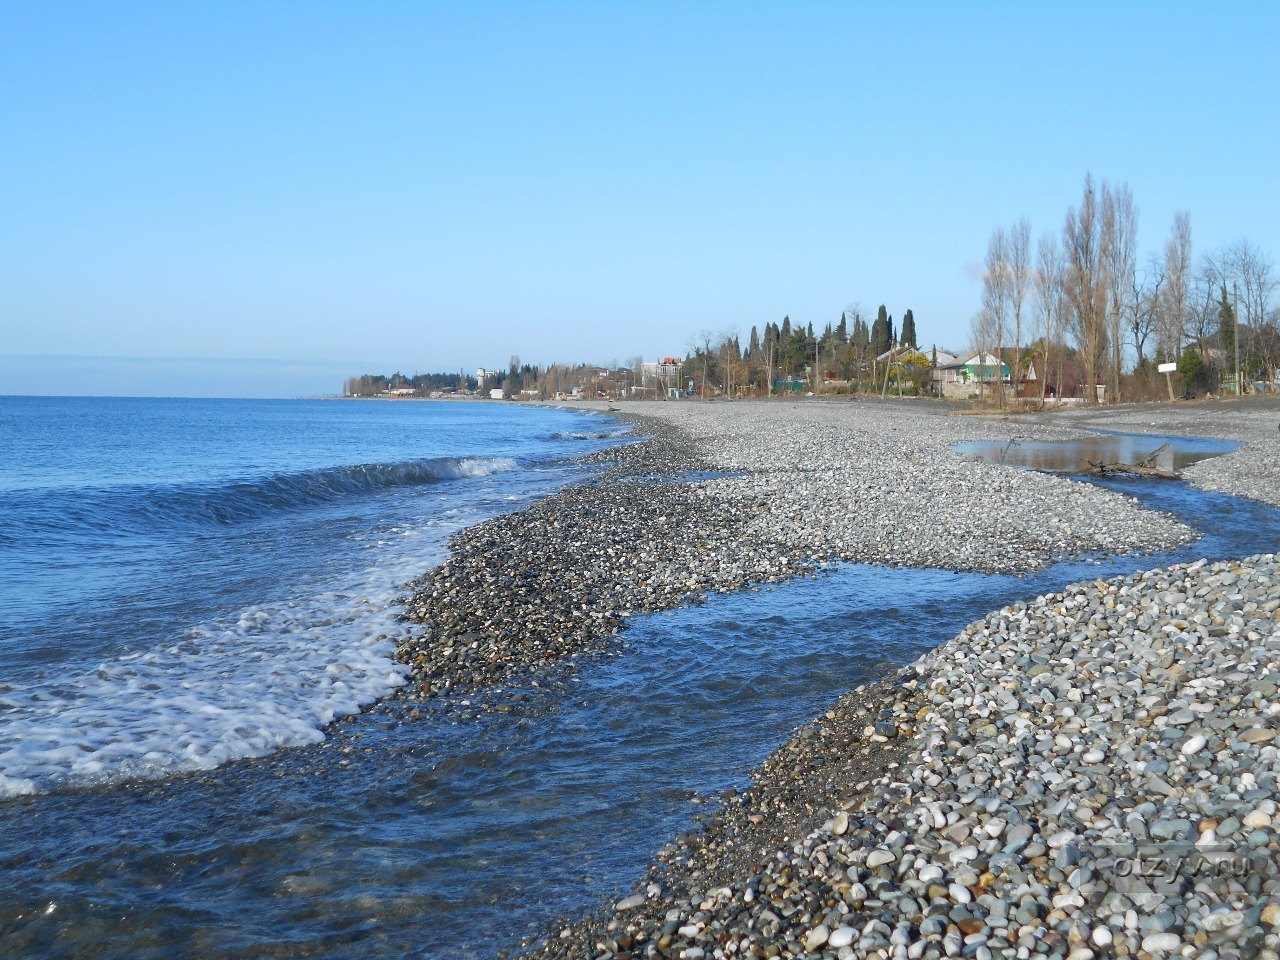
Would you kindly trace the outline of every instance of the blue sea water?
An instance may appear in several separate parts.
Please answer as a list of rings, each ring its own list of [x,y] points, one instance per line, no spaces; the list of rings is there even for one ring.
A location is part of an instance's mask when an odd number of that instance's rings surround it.
[[[322,739],[325,725],[389,693],[402,682],[402,669],[391,661],[397,596],[406,581],[438,563],[452,531],[521,505],[578,474],[565,460],[615,440],[624,429],[608,421],[563,411],[487,403],[286,401],[0,397],[0,797],[198,769]]]
[[[1193,544],[1144,556],[1079,558],[1023,578],[851,565],[773,588],[709,598],[704,605],[631,620],[613,656],[592,657],[492,696],[512,714],[477,710],[490,695],[419,702],[388,698],[339,724],[323,723],[395,688],[400,676],[389,658],[395,597],[406,580],[442,557],[448,533],[499,511],[517,508],[582,472],[563,459],[622,439],[618,426],[599,418],[497,405],[23,400],[0,400],[4,469],[0,498],[0,758],[11,795],[0,803],[0,957],[42,958],[449,958],[487,960],[630,888],[667,839],[691,824],[709,795],[748,786],[748,771],[839,694],[927,651],[991,609],[1081,580],[1190,560],[1275,551],[1280,545],[1280,510],[1175,484],[1106,482],[1182,519],[1204,535]]]

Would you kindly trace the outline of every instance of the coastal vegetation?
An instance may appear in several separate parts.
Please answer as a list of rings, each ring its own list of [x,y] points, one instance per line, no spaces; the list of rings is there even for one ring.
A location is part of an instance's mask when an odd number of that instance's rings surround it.
[[[647,363],[641,355],[605,364],[575,363],[521,364],[515,356],[505,369],[423,374],[359,375],[346,379],[344,396],[371,397],[409,389],[420,395],[486,393],[497,388],[505,399],[549,399],[561,395],[652,398],[672,392],[701,396],[764,396],[809,391],[827,393],[880,392],[890,366],[895,392],[922,393],[931,367],[926,346],[912,363],[900,357],[887,365],[883,355],[899,346],[919,347],[915,317],[911,308],[904,311],[900,328],[883,303],[869,322],[855,303],[819,331],[811,324],[794,324],[789,316],[751,328],[745,348],[735,330],[717,334],[705,329],[689,339],[686,355]]]
[[[1176,363],[1180,392],[1187,397],[1213,392],[1247,393],[1257,381],[1274,388],[1280,368],[1280,309],[1276,304],[1277,278],[1272,260],[1246,238],[1194,258],[1190,212],[1177,211],[1164,246],[1141,262],[1137,242],[1139,211],[1129,184],[1098,183],[1087,173],[1079,205],[1068,206],[1061,231],[1048,230],[1040,237],[1033,259],[1028,219],[992,231],[984,261],[982,305],[970,321],[973,345],[1005,357],[1005,346],[1012,344],[1013,383],[1024,382],[1033,362],[1043,374],[1036,378],[1040,402],[1056,386],[1091,403],[1157,398],[1165,386],[1156,375],[1161,363]]]
[[[1280,309],[1277,305],[1277,274],[1271,258],[1246,238],[1195,257],[1190,212],[1177,211],[1163,248],[1141,259],[1137,243],[1139,211],[1128,183],[1097,182],[1087,173],[1079,203],[1068,207],[1061,229],[1046,230],[1032,249],[1032,226],[1025,217],[992,231],[983,262],[981,306],[971,318],[969,344],[945,346],[919,333],[913,311],[906,308],[898,324],[883,302],[870,314],[854,301],[823,327],[784,318],[751,327],[744,346],[737,329],[690,334],[684,355],[653,362],[636,355],[622,362],[527,364],[514,355],[502,370],[352,376],[344,383],[344,396],[476,394],[509,400],[575,397],[638,399],[672,395],[740,397],[812,394],[939,394],[939,354],[977,354],[979,368],[1000,361],[999,383],[981,384],[980,395],[1001,405],[1071,398],[1088,404],[1160,398],[1166,391],[1187,397],[1277,389],[1280,378]],[[1176,379],[1160,376],[1161,364],[1176,364]]]

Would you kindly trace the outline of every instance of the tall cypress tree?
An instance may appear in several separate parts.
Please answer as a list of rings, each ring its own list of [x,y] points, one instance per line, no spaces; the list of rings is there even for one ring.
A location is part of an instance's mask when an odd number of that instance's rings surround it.
[[[839,344],[843,344],[847,343],[849,338],[847,325],[846,314],[842,312],[840,320],[835,330],[835,335]]]
[[[859,316],[856,315],[851,341],[854,346],[861,351],[869,346],[870,338],[869,330],[866,321]]]
[[[916,329],[912,309],[907,309],[904,315],[901,337],[903,343],[909,345],[913,348],[918,348]]]
[[[889,350],[891,337],[890,321],[885,307],[882,303],[878,309],[877,317],[871,327],[870,334],[870,345],[872,356],[880,356]]]

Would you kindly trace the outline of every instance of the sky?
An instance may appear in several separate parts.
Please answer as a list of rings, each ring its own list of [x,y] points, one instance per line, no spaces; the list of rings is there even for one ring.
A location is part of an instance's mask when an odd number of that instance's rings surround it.
[[[339,393],[346,375],[505,367],[512,354],[529,363],[621,361],[686,353],[702,332],[739,334],[783,318],[821,328],[852,306],[913,313],[921,341],[960,350],[981,296],[980,265],[991,230],[1027,216],[1034,236],[1061,229],[1068,206],[1079,202],[1085,174],[1130,186],[1139,210],[1140,260],[1161,249],[1176,211],[1189,210],[1198,254],[1247,238],[1273,259],[1280,255],[1279,4],[1087,3],[335,2],[84,3],[0,0],[0,394],[295,396]]]

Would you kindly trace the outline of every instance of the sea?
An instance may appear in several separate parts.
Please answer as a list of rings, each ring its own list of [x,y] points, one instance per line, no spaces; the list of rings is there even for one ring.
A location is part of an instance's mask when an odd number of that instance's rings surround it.
[[[486,694],[421,703],[398,696],[405,672],[392,658],[406,584],[444,559],[449,535],[592,475],[578,457],[639,438],[625,425],[598,414],[491,402],[287,401],[0,397],[0,957],[256,958],[497,957],[629,891],[667,840],[695,826],[725,793],[748,788],[750,770],[843,691],[910,661],[992,608],[1082,580],[1187,560],[1274,552],[1280,544],[1280,513],[1264,505],[1160,482],[1108,483],[1202,530],[1196,545],[1141,556],[1078,558],[1025,578],[851,565],[774,588],[756,589],[632,621],[610,654],[586,657],[497,695],[508,712],[486,710]]]
[[[627,432],[622,425],[564,412],[479,403],[247,401],[185,399],[7,398],[0,401],[0,695],[0,797],[177,774],[322,740],[325,726],[391,693],[404,682],[404,671],[392,661],[397,607],[405,582],[441,561],[449,534],[501,512],[518,508],[577,475],[569,460]]]

